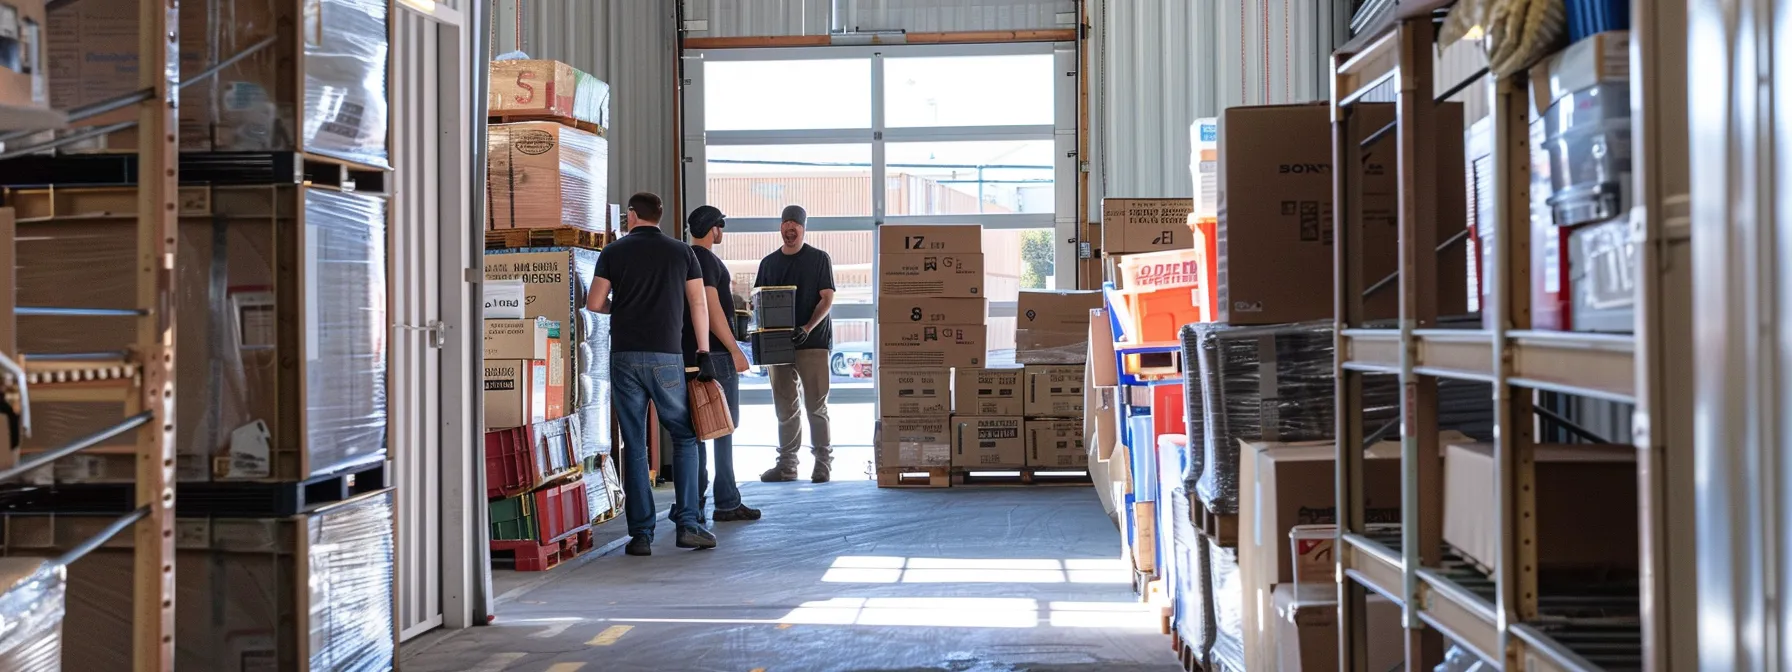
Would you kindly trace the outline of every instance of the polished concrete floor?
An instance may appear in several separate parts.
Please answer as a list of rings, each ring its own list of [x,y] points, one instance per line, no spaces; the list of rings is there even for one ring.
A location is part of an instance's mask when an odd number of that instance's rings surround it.
[[[675,550],[671,526],[662,520],[653,557],[627,557],[619,551],[579,560],[547,574],[498,573],[496,618],[490,626],[423,638],[404,647],[402,666],[407,672],[520,670],[530,672],[717,671],[722,672],[951,670],[965,672],[1167,672],[1179,669],[1154,612],[1134,599],[1113,526],[1103,513],[1092,490],[1087,487],[882,489],[846,468],[835,483],[748,484],[746,501],[765,510],[764,521],[717,525],[722,547],[712,551]]]

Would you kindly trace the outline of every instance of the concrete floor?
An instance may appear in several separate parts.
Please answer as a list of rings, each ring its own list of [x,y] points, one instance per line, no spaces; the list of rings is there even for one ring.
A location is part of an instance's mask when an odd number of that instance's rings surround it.
[[[715,671],[720,672],[951,670],[969,672],[1070,671],[1169,672],[1179,669],[1155,614],[1133,597],[1114,528],[1087,487],[878,489],[847,461],[869,459],[868,447],[841,451],[834,483],[744,484],[743,498],[766,513],[760,522],[718,524],[721,547],[711,552],[674,549],[672,528],[662,517],[670,490],[655,492],[662,518],[654,556],[589,555],[548,573],[494,572],[497,616],[491,626],[422,638],[403,647],[402,668],[408,671],[549,672]],[[753,439],[750,407],[739,458],[744,481],[774,461],[770,442]],[[599,544],[623,535],[618,520],[600,530]],[[843,405],[834,414],[836,425],[863,412]]]

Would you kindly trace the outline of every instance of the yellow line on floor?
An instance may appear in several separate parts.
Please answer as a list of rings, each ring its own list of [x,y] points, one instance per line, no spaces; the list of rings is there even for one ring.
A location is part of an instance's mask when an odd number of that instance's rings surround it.
[[[587,643],[591,646],[609,646],[614,644],[618,640],[632,630],[634,626],[626,625],[617,625],[606,628]]]
[[[551,665],[545,672],[576,672],[584,667],[586,663],[580,662],[562,662]]]

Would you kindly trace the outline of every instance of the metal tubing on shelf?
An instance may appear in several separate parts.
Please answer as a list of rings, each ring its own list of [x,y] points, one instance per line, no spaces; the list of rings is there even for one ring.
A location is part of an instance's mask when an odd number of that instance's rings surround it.
[[[120,517],[100,532],[56,558],[55,563],[63,567],[68,567],[89,553],[99,548],[126,529],[150,516],[151,512],[148,507],[140,507]]]
[[[1399,276],[1397,271],[1388,275],[1362,292],[1367,297],[1395,282]],[[1465,229],[1454,235],[1436,247],[1436,252],[1441,254],[1451,247],[1467,238],[1469,230]]]
[[[1345,670],[1367,668],[1367,646],[1357,644],[1368,640],[1367,589],[1351,577],[1351,562],[1357,552],[1351,541],[1365,532],[1366,520],[1362,493],[1364,429],[1362,415],[1362,373],[1347,366],[1351,351],[1351,330],[1363,321],[1363,295],[1355,289],[1364,282],[1360,252],[1364,238],[1360,227],[1351,225],[1361,208],[1361,181],[1349,179],[1351,171],[1333,171],[1334,225],[1334,312],[1337,329],[1334,335],[1334,361],[1337,450],[1335,458],[1335,495],[1340,549],[1333,555],[1337,565],[1338,587],[1338,658]],[[1353,56],[1340,54],[1333,57],[1332,159],[1334,165],[1357,165],[1363,145],[1352,141],[1351,124],[1354,111],[1339,100],[1349,79],[1343,74]]]
[[[127,129],[137,125],[137,121],[126,121],[105,126],[97,127],[53,139],[46,142],[20,149],[0,153],[0,160],[6,160],[37,153]]]
[[[53,450],[33,455],[30,459],[22,461],[10,468],[0,471],[0,482],[7,481],[52,463],[56,460],[92,447],[142,426],[152,419],[152,413],[142,412],[134,415],[113,426],[78,439],[71,443]]]

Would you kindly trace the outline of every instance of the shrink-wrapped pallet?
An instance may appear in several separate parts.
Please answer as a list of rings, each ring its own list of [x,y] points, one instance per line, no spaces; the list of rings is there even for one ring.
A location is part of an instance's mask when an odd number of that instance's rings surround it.
[[[608,158],[607,140],[602,136],[552,122],[518,122],[488,126],[487,227],[493,229],[530,229],[567,227],[599,232],[604,231],[607,208]]]
[[[0,669],[15,672],[56,672],[62,669],[63,624],[65,613],[65,578],[63,568],[49,560],[21,557],[0,559],[0,614]]]

